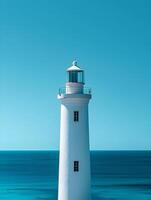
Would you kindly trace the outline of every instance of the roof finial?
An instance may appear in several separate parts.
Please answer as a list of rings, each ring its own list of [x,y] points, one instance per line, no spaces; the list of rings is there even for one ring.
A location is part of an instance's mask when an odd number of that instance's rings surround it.
[[[72,63],[73,66],[77,66],[77,60],[75,59]]]

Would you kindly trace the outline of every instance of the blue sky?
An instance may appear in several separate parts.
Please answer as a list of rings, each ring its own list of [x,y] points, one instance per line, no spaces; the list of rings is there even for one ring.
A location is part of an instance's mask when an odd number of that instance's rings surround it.
[[[59,141],[60,103],[57,99],[58,87],[64,86],[66,78],[66,68],[70,66],[74,58],[77,58],[79,66],[85,69],[86,79],[86,85],[92,88],[93,94],[93,98],[90,104],[90,142],[91,149],[115,150],[124,149],[151,149],[151,36],[151,0],[129,0],[125,1],[115,0],[96,0],[92,1],[84,0],[66,0],[62,1],[50,0],[0,0],[0,113],[0,149],[59,149]]]

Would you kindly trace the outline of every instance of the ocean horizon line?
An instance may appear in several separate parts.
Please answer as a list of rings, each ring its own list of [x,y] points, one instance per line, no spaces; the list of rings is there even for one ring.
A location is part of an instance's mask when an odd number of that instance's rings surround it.
[[[55,152],[59,152],[59,150],[49,149],[1,149],[0,152],[8,151],[6,152],[11,151],[23,151],[21,152],[28,151],[34,151],[41,152],[39,151],[44,152],[50,152],[48,151]],[[106,150],[103,149],[90,149],[90,152],[96,151],[94,152],[99,151],[105,152],[106,151],[106,152],[109,151],[119,151],[117,152],[122,151],[151,151],[151,149],[116,149],[118,150],[114,149],[115,150],[109,149],[104,149]]]

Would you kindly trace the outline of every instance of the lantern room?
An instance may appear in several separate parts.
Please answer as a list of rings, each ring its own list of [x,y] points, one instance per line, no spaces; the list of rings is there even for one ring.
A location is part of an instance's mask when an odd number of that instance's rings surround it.
[[[67,82],[72,83],[79,83],[84,84],[84,72],[81,68],[77,66],[77,61],[73,61],[72,66],[67,69]]]

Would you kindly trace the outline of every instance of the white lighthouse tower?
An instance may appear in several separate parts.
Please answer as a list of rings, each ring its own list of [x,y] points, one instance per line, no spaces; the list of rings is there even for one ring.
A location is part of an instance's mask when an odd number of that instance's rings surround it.
[[[91,98],[91,93],[90,89],[86,89],[84,86],[84,72],[81,68],[77,66],[77,62],[73,60],[72,66],[67,69],[67,79],[66,86],[63,90],[62,87],[59,91],[58,98],[61,102],[61,116],[60,139],[60,147],[59,170],[59,181],[58,196],[58,200],[91,200],[90,189],[91,185],[90,180],[90,162],[89,139],[89,132],[88,109],[88,105]]]

